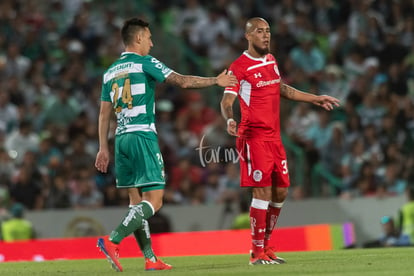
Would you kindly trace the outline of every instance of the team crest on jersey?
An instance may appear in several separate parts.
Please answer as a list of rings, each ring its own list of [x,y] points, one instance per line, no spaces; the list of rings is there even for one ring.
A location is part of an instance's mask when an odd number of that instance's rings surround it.
[[[255,170],[253,173],[253,178],[256,182],[260,182],[261,181],[263,176],[261,171],[259,170]]]

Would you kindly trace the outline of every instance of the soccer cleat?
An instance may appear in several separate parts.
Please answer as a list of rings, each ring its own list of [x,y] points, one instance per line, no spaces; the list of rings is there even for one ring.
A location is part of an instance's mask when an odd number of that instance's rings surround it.
[[[255,257],[253,253],[251,253],[250,258],[249,264],[252,265],[267,265],[280,264],[274,261],[270,258],[263,252],[264,253],[262,253],[256,257]]]
[[[154,262],[150,260],[152,259],[146,258],[145,261],[145,270],[149,271],[150,270],[168,270],[172,269],[172,266],[168,264],[165,263],[159,259],[158,259]]]
[[[118,272],[122,272],[123,270],[121,265],[119,261],[119,250],[117,245],[109,241],[108,236],[103,237],[105,238],[99,238],[97,242],[97,246],[100,250],[104,254],[111,265],[112,268]]]
[[[277,264],[282,264],[286,263],[285,259],[282,258],[275,255],[275,248],[270,246],[264,249],[265,254],[271,259],[275,262],[279,263]]]

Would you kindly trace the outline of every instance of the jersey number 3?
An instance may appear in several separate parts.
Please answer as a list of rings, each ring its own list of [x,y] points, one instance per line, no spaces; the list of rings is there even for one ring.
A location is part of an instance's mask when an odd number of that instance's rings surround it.
[[[126,78],[124,81],[121,98],[123,103],[128,105],[128,109],[132,109],[132,104],[133,96],[132,98],[130,79]],[[119,91],[119,87],[118,83],[114,82],[112,86],[112,90],[115,91],[113,99],[113,105],[116,113],[117,113],[121,112],[122,108],[121,106],[117,106],[118,104]]]

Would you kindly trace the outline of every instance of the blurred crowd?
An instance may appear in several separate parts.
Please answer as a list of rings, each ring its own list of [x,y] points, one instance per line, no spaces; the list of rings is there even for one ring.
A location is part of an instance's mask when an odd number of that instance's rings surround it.
[[[91,208],[128,205],[127,191],[115,189],[113,163],[108,174],[99,174],[93,165],[98,146],[97,131],[102,72],[124,50],[118,31],[126,17],[141,16],[150,22],[155,45],[152,54],[177,72],[213,76],[229,66],[248,46],[244,38],[244,25],[248,17],[261,16],[270,22],[272,30],[272,52],[276,57],[282,77],[286,83],[304,91],[335,96],[341,100],[341,107],[330,113],[306,104],[282,101],[281,122],[288,155],[292,186],[291,198],[296,200],[318,196],[356,197],[401,195],[408,184],[414,182],[414,6],[413,0],[282,0],[278,1],[258,0],[220,0],[130,1],[84,0],[3,0],[0,4],[0,157],[0,208],[19,201],[28,209],[71,208]],[[157,90],[157,129],[164,158],[167,181],[165,204],[208,204],[237,202],[245,196],[239,186],[239,173],[233,138],[227,135],[225,123],[220,115],[218,103],[223,89],[203,90],[184,90],[159,83]],[[183,46],[181,52],[173,53],[166,48],[174,43]],[[184,59],[177,59],[181,54],[188,63],[189,72],[179,72]]]

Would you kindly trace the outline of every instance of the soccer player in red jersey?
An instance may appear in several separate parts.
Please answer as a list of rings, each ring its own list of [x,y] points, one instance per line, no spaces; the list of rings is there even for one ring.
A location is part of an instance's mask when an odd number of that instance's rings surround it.
[[[330,96],[305,93],[285,84],[281,79],[277,63],[273,55],[269,53],[271,36],[269,23],[262,18],[255,17],[248,20],[246,24],[245,35],[248,42],[248,49],[230,65],[229,71],[236,76],[239,84],[234,87],[226,87],[221,103],[222,114],[227,121],[227,130],[230,135],[236,136],[236,147],[240,157],[241,187],[252,187],[252,201],[250,207],[251,241],[251,249],[250,264],[254,265],[263,264],[280,264],[286,262],[281,258],[276,256],[274,248],[269,245],[269,241],[287,194],[290,185],[286,155],[281,139],[280,130],[280,96],[295,101],[308,102],[330,110],[339,105],[339,100]],[[237,96],[239,100],[241,113],[241,120],[238,126],[233,117],[233,104]]]

